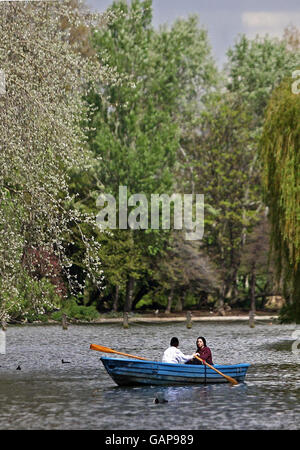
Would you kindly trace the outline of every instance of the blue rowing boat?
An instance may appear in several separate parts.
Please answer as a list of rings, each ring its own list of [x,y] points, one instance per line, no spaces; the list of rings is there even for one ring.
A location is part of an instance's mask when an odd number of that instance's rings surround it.
[[[105,357],[101,357],[100,359],[111,378],[120,386],[158,385],[182,385],[193,384],[224,383],[228,382],[226,378],[219,374],[215,371],[205,365],[176,364],[152,361],[115,358]],[[250,364],[239,364],[235,365],[214,365],[214,367],[224,374],[235,379],[237,382],[243,382]]]

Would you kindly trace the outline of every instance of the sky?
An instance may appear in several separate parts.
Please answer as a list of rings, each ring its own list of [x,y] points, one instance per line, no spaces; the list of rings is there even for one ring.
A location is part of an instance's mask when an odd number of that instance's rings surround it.
[[[171,24],[179,17],[185,18],[194,13],[198,14],[200,22],[207,30],[212,50],[218,65],[222,66],[226,59],[226,51],[233,46],[236,39],[241,32],[252,38],[258,34],[263,35],[267,34],[271,36],[281,37],[285,27],[292,24],[299,27],[300,25],[300,0],[248,0],[153,0],[153,24],[157,27],[161,24],[167,23]],[[86,2],[92,9],[102,12],[112,3],[112,0],[86,0]]]

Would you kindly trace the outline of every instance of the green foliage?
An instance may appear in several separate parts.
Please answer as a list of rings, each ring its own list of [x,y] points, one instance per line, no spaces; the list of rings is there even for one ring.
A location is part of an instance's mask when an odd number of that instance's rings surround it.
[[[80,305],[78,300],[73,297],[63,302],[64,306],[58,311],[56,311],[51,314],[51,318],[57,321],[61,321],[64,313],[68,317],[66,318],[79,320],[84,321],[91,321],[96,319],[99,317],[99,313],[94,305],[88,306]]]
[[[165,308],[167,301],[166,296],[161,294],[156,294],[152,292],[148,292],[136,305],[136,309],[139,310],[144,310],[148,308],[152,310],[152,312],[154,308]]]
[[[261,189],[261,161],[258,157],[259,151],[259,145],[265,118],[265,111],[273,91],[286,76],[290,76],[299,63],[299,47],[291,47],[288,39],[279,40],[268,37],[257,37],[251,40],[245,36],[241,36],[233,48],[228,51],[228,60],[226,71],[228,76],[227,89],[238,97],[244,110],[248,112],[250,120],[243,127],[243,132],[247,132],[251,141],[251,145],[247,147],[248,170],[244,181],[246,206],[248,218],[244,215],[242,220],[246,219],[240,248],[244,247],[242,261],[242,273],[245,273],[245,267],[254,277],[264,275],[268,269],[264,256],[268,253],[268,231],[258,232],[261,222],[261,217],[257,222],[256,217],[263,205],[263,201]],[[251,203],[255,208],[251,212]],[[232,180],[234,186],[240,189]],[[276,220],[280,217],[279,211]],[[252,233],[251,223],[254,228]]]
[[[164,102],[155,84],[160,82],[157,76],[151,77],[153,47],[152,38],[154,31],[151,24],[152,13],[150,1],[141,2],[135,0],[129,9],[126,2],[114,3],[111,9],[118,12],[117,19],[108,24],[107,29],[95,31],[94,37],[94,44],[100,60],[116,68],[123,78],[118,85],[109,85],[103,86],[103,94],[90,97],[97,107],[91,126],[97,129],[90,138],[90,144],[94,153],[102,158],[101,173],[101,179],[106,191],[112,193],[117,199],[119,187],[123,185],[128,187],[128,195],[136,193],[168,192],[173,183],[171,170],[175,161],[175,153],[178,146],[178,131],[169,111],[165,111]],[[160,81],[166,87],[165,79]]]
[[[66,276],[70,276],[69,268],[73,264],[64,239],[72,234],[72,224],[79,232],[82,244],[82,261],[86,271],[92,273],[98,282],[100,277],[99,267],[92,254],[97,252],[97,244],[82,233],[86,224],[95,225],[94,217],[82,214],[74,205],[74,198],[70,197],[68,173],[73,168],[80,172],[91,163],[91,153],[85,144],[86,138],[81,122],[86,115],[87,104],[83,98],[96,77],[107,80],[109,72],[102,69],[95,57],[89,56],[90,46],[78,45],[78,40],[86,44],[92,17],[82,13],[82,2],[76,1],[55,2],[0,2],[0,66],[7,80],[5,94],[0,96],[0,137],[1,141],[0,164],[0,279],[1,287],[0,320],[9,320],[7,305],[11,288],[19,292],[14,297],[13,315],[19,298],[21,311],[25,308],[22,295],[18,290],[23,281],[21,274],[23,258],[31,251],[46,251],[55,256]],[[32,280],[32,297],[36,295],[37,284]],[[100,22],[93,16],[93,25]],[[73,284],[69,282],[69,288],[77,282],[73,277]],[[27,279],[25,290],[30,285]],[[25,299],[30,294],[26,290]]]
[[[262,177],[272,226],[272,244],[285,295],[291,302],[281,317],[300,317],[300,284],[299,97],[291,94],[291,80],[281,83],[299,64],[299,43],[297,35],[287,35],[285,40],[240,37],[228,54],[226,73],[218,73],[212,57],[207,35],[195,15],[155,29],[152,23],[152,0],[114,1],[108,11],[106,24],[82,14],[77,0],[73,2],[50,2],[47,7],[40,2],[16,6],[4,1],[0,21],[4,46],[0,50],[1,68],[6,71],[8,95],[1,98],[1,127],[6,151],[0,154],[0,318],[23,321],[42,320],[54,309],[53,318],[60,321],[63,314],[78,320],[92,320],[98,317],[97,310],[120,309],[132,305],[138,309],[169,308],[172,302],[189,309],[217,298],[248,307],[254,296],[262,305],[271,280],[268,264],[269,232],[262,217],[263,202],[261,184]],[[151,194],[205,193],[205,234],[202,242],[186,242],[181,232],[165,230],[100,230],[95,227],[96,201],[101,192],[113,194],[118,204],[119,186],[127,186],[128,194],[144,193],[150,206]],[[33,255],[41,262],[48,251],[49,261],[55,255],[56,273],[82,301],[70,298],[62,305],[48,274],[38,274],[24,263]],[[263,130],[261,149],[258,159],[258,144]],[[57,15],[60,19],[61,33],[57,33]],[[23,41],[24,29],[27,34],[26,46]],[[10,21],[12,11],[16,20]]]
[[[228,89],[233,92],[237,92],[244,104],[253,111],[253,117],[257,126],[261,128],[263,121],[265,109],[273,90],[286,76],[290,76],[293,70],[297,68],[300,54],[298,49],[289,50],[287,43],[283,40],[276,39],[268,37],[257,37],[251,40],[244,35],[242,35],[233,48],[228,51],[228,57],[227,70],[229,77]]]
[[[21,275],[17,286],[12,286],[10,292],[5,292],[2,300],[6,307],[7,314],[10,318],[11,321],[24,322],[31,322],[37,320],[47,320],[47,314],[61,305],[61,297],[56,293],[55,288],[47,279],[35,280],[24,271],[23,271]]]
[[[197,175],[196,181],[197,191],[204,193],[207,206],[205,213],[205,231],[203,242],[207,252],[216,263],[222,274],[223,282],[221,293],[225,298],[235,288],[237,273],[240,263],[244,237],[250,232],[257,219],[257,211],[260,201],[258,180],[254,169],[255,161],[255,140],[251,133],[252,117],[247,109],[237,96],[225,92],[222,96],[218,94],[211,98],[211,102],[202,116],[202,137],[198,137],[194,164]]]
[[[185,297],[184,305],[186,309],[192,309],[197,306],[198,306],[199,302],[197,297],[198,296],[191,292],[188,292],[186,296]]]
[[[96,158],[101,158],[100,168],[101,172],[102,191],[113,194],[118,200],[119,186],[127,186],[128,194],[142,193],[146,195],[149,205],[151,201],[151,194],[173,193],[177,184],[175,168],[181,137],[208,92],[215,83],[216,71],[211,55],[206,32],[200,27],[197,19],[193,16],[187,20],[179,20],[169,29],[163,27],[156,32],[152,24],[152,2],[135,0],[129,7],[126,1],[114,2],[110,8],[114,16],[105,29],[95,29],[93,40],[100,62],[115,68],[120,75],[118,83],[101,84],[101,94],[95,92],[87,97],[95,106],[90,116],[89,145]],[[103,268],[106,285],[118,286],[120,296],[125,295],[128,278],[138,280],[147,275],[151,278],[153,256],[157,259],[164,258],[170,235],[168,231],[155,230],[113,231],[97,236],[102,245],[99,253]]]
[[[290,304],[287,304],[282,307],[279,313],[278,319],[280,323],[285,324],[293,323],[296,321],[297,323],[296,317],[297,319],[297,313],[296,304],[294,303]]]
[[[284,281],[283,286],[285,295],[294,305],[295,319],[300,323],[300,186],[300,96],[293,94],[291,88],[293,80],[289,78],[275,90],[268,106],[261,144],[261,158],[264,170],[263,179],[266,202],[270,209],[269,215],[271,224],[271,241],[274,251],[278,281],[283,275]]]

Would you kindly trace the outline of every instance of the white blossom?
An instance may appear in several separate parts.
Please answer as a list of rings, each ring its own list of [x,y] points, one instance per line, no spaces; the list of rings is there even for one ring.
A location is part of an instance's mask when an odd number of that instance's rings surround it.
[[[8,320],[7,303],[14,298],[17,304],[18,295],[14,290],[19,283],[23,256],[27,249],[42,248],[54,252],[66,272],[73,265],[66,253],[65,241],[70,235],[70,225],[74,223],[86,248],[84,262],[87,271],[97,283],[101,282],[102,274],[97,253],[98,243],[94,240],[89,242],[82,230],[82,224],[95,225],[95,218],[76,210],[76,197],[70,195],[68,186],[70,169],[85,170],[94,164],[86,144],[84,131],[81,122],[89,107],[84,100],[84,95],[91,87],[96,88],[100,77],[104,82],[117,80],[115,71],[106,66],[100,66],[95,55],[83,56],[80,52],[80,41],[71,42],[72,31],[83,23],[88,29],[104,22],[103,16],[83,12],[80,1],[77,8],[68,1],[49,1],[45,2],[0,2],[0,69],[5,75],[5,94],[0,96],[0,307],[0,319]],[[70,285],[76,282],[69,276]],[[40,304],[36,310],[43,311]]]

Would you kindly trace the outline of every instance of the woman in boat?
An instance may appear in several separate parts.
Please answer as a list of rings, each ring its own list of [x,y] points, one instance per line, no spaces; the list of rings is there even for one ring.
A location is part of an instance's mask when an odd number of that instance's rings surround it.
[[[183,364],[190,360],[194,358],[195,354],[191,355],[185,355],[177,348],[179,345],[179,341],[177,337],[173,337],[170,342],[170,347],[168,347],[165,351],[162,358],[162,362],[171,363],[179,363]]]
[[[196,355],[206,362],[211,365],[213,365],[211,349],[206,345],[206,340],[203,336],[199,337],[198,337],[196,343],[197,347],[196,351]],[[202,362],[198,360],[198,359],[194,357],[194,358],[186,362],[186,364],[202,364]]]

